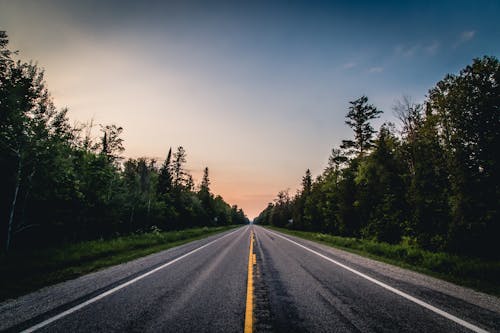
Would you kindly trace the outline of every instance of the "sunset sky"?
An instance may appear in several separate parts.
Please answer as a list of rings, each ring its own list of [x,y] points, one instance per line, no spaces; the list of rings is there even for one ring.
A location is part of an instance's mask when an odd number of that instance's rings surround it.
[[[250,218],[255,217],[280,190],[288,188],[294,193],[306,168],[316,176],[324,169],[331,150],[352,134],[344,122],[348,102],[364,94],[385,113],[375,124],[377,128],[383,121],[395,121],[391,106],[405,94],[421,102],[428,90],[447,73],[455,73],[477,57],[500,54],[500,1],[329,1],[249,2],[231,1],[52,1],[0,0],[0,30],[6,30],[11,41],[10,48],[19,50],[20,59],[35,61],[46,70],[46,79],[57,107],[68,107],[71,121],[116,124],[124,127],[125,156],[164,159],[169,147],[185,146],[188,156],[188,167],[197,180],[205,166],[209,166],[213,192],[222,195],[230,204],[238,204]]]

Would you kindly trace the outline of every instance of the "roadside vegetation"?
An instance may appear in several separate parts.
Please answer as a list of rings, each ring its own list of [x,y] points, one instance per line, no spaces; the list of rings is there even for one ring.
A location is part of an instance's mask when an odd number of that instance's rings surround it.
[[[500,297],[500,286],[498,282],[500,277],[500,260],[491,260],[453,255],[445,252],[433,252],[422,249],[405,241],[399,244],[391,244],[364,239],[335,236],[323,233],[300,231],[274,227],[269,227],[274,230],[327,245],[384,262],[423,273],[467,287],[481,291]]]
[[[124,149],[122,136],[123,128],[114,124],[96,125],[92,122],[71,124],[68,118],[68,109],[59,109],[55,107],[45,82],[43,70],[34,63],[17,60],[17,53],[8,48],[8,39],[5,31],[0,31],[0,244],[0,299],[17,296],[35,289],[162,250],[246,223],[248,219],[240,208],[229,205],[222,197],[212,193],[208,167],[204,168],[202,180],[197,185],[186,168],[187,152],[181,145],[173,150],[166,145],[166,158],[160,164],[156,159],[145,157],[125,159],[122,155]]]
[[[113,124],[95,126],[94,122],[71,124],[68,118],[68,110],[56,108],[45,83],[43,71],[35,63],[16,60],[18,54],[9,49],[7,34],[0,30],[0,244],[2,252],[39,250],[99,239],[111,240],[120,235],[142,234],[154,227],[163,232],[205,226],[223,226],[248,223],[247,219],[242,210],[236,206],[231,206],[220,196],[212,194],[210,187],[209,168],[205,167],[200,184],[195,184],[192,176],[186,168],[187,152],[181,145],[173,150],[165,145],[165,158],[161,164],[156,159],[145,157],[125,159],[122,155],[124,149],[122,136],[123,128]]]
[[[326,168],[314,178],[308,169],[296,194],[290,195],[288,190],[280,191],[275,200],[262,211],[253,223],[307,232],[302,235],[407,265],[465,283],[470,286],[498,293],[500,277],[499,265],[500,259],[500,148],[500,61],[491,55],[475,59],[457,74],[448,74],[431,89],[423,103],[416,103],[407,97],[396,103],[393,110],[400,124],[384,123],[376,132],[371,123],[383,113],[364,96],[349,103],[345,122],[353,131],[353,137],[343,140],[341,145],[333,149]]]
[[[38,250],[30,250],[14,251],[6,255],[0,255],[0,301],[18,296],[40,288],[80,276],[106,267],[122,263],[160,251],[237,227],[238,226],[221,226],[217,227],[210,227],[194,228],[176,231],[163,232],[156,228],[146,233],[128,235],[106,240],[93,240]]]

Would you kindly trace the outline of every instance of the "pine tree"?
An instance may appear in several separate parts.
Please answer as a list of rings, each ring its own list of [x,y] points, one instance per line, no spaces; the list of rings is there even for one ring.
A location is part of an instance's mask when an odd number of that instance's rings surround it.
[[[312,180],[311,173],[310,169],[307,169],[305,174],[302,180],[302,195],[305,196],[309,195],[311,191],[312,187]]]
[[[166,158],[160,169],[158,180],[157,189],[157,195],[163,196],[170,192],[172,188],[173,184],[172,170],[171,169],[172,150],[170,147]]]
[[[373,146],[373,135],[375,132],[369,121],[378,118],[382,111],[377,109],[374,105],[368,103],[368,99],[365,95],[356,100],[349,102],[351,105],[347,114],[345,123],[354,129],[354,140],[343,140],[342,143],[341,148],[345,150],[347,154],[351,155],[354,154],[358,157],[364,156],[369,149]]]
[[[178,190],[182,188],[185,184],[186,180],[185,177],[186,175],[184,169],[184,165],[186,162],[186,153],[183,147],[179,146],[177,149],[177,151],[174,155],[173,172],[173,182],[174,188]]]
[[[208,167],[205,167],[203,176],[202,181],[200,185],[200,191],[203,191],[207,193],[210,193],[210,188],[209,171]]]

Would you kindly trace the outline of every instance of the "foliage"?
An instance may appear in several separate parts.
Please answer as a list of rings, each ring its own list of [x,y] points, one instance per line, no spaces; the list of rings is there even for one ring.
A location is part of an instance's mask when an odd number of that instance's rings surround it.
[[[424,104],[416,104],[406,97],[394,107],[396,115],[402,122],[399,136],[393,124],[384,124],[376,134],[369,122],[381,113],[375,106],[369,104],[366,95],[350,103],[346,122],[353,130],[355,139],[342,141],[341,149],[333,149],[326,169],[309,185],[307,172],[301,189],[294,198],[285,198],[281,192],[274,203],[270,203],[254,221],[258,223],[303,230],[319,231],[337,235],[398,244],[404,239],[411,239],[420,249],[500,259],[500,244],[495,240],[500,231],[499,201],[500,195],[500,73],[500,62],[494,57],[477,58],[457,75],[448,75],[433,88]],[[285,224],[292,216],[294,223]]]
[[[368,99],[366,96],[362,96],[354,101],[349,102],[351,105],[347,114],[345,123],[353,129],[354,133],[354,140],[343,140],[341,148],[346,150],[347,154],[356,154],[357,157],[362,157],[373,145],[373,135],[375,132],[369,121],[378,118],[382,111],[377,109],[374,105],[368,103]]]
[[[166,161],[158,169],[156,160],[143,157],[125,160],[121,155],[124,150],[122,135],[123,128],[115,125],[100,125],[100,138],[92,137],[93,123],[71,127],[67,117],[67,109],[58,110],[54,105],[44,81],[44,73],[35,64],[12,60],[15,53],[7,48],[7,34],[0,30],[0,162],[2,166],[0,195],[1,237],[0,245],[6,251],[28,248],[44,248],[58,244],[113,237],[149,230],[154,226],[160,230],[176,230],[199,226],[219,226],[249,222],[242,211],[210,193],[207,168],[200,192],[195,191],[193,177],[184,169],[187,159],[184,147],[178,147],[173,156],[170,148]]]

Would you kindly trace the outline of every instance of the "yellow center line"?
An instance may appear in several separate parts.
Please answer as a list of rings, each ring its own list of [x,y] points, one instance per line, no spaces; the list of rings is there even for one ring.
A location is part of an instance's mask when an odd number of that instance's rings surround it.
[[[253,254],[253,250],[254,236],[253,231],[251,231],[250,244],[249,254],[248,269],[247,289],[246,308],[244,330],[245,333],[249,333],[253,332],[253,272],[253,266],[256,262],[256,258],[254,252]]]

